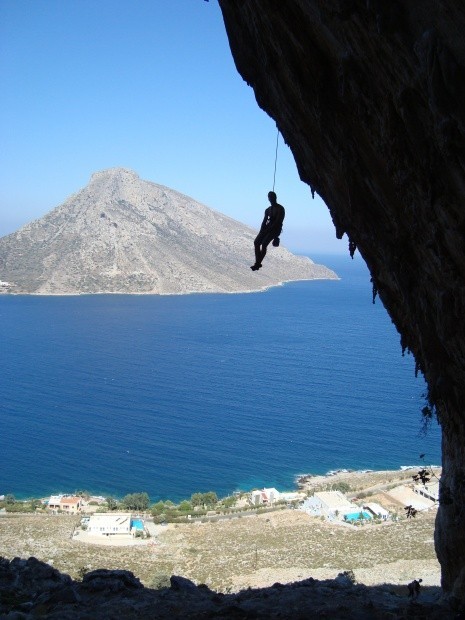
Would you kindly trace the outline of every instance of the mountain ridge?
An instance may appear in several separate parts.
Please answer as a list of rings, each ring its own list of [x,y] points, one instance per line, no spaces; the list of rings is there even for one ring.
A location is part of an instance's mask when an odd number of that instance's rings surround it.
[[[286,281],[317,279],[337,279],[336,274],[324,266],[317,265],[308,258],[294,255],[282,247],[269,250],[264,268],[258,273],[251,272],[249,266],[253,261],[253,242],[256,232],[247,226],[200,203],[188,196],[162,185],[143,180],[133,171],[122,168],[113,168],[92,174],[89,184],[42,217],[24,226],[16,232],[0,239],[0,278],[3,292],[44,295],[113,293],[126,294],[155,294],[226,293],[263,290]]]

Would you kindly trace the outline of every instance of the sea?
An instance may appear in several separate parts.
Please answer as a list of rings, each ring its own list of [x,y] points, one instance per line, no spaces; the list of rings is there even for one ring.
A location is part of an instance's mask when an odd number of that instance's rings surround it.
[[[420,412],[425,403],[426,385],[422,376],[415,377],[414,356],[401,354],[400,337],[379,299],[373,306],[369,272],[361,258],[345,256],[312,256],[313,260],[334,269],[341,279],[292,282],[257,293],[233,294],[194,294],[182,296],[113,295],[53,296],[0,296],[1,370],[0,401],[0,493],[12,493],[18,499],[84,490],[97,495],[121,497],[130,492],[148,492],[151,501],[185,499],[195,492],[215,491],[220,498],[241,490],[269,487],[292,491],[298,474],[322,474],[334,469],[396,469],[408,465],[440,464],[440,429],[435,421],[425,430]]]

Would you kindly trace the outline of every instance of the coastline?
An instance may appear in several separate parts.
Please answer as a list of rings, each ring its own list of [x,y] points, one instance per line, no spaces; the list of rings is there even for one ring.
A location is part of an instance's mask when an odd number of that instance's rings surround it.
[[[374,486],[386,477],[398,481],[406,480],[410,481],[415,474],[422,469],[431,470],[434,476],[440,475],[441,465],[427,465],[421,464],[415,465],[401,466],[397,469],[386,469],[374,470],[364,469],[360,470],[344,469],[330,470],[324,474],[304,473],[295,474],[293,488],[277,489],[282,493],[289,493],[301,491],[311,492],[311,491],[343,482],[347,483],[351,482],[351,486],[354,490],[358,489],[362,490],[366,486]],[[82,492],[76,489],[59,490],[55,488],[47,494],[37,493],[26,495],[18,495],[12,490],[0,489],[0,496],[10,494],[14,495],[16,501],[25,502],[36,500],[42,501],[53,495],[71,496]],[[119,501],[124,496],[99,490],[88,490],[84,484],[81,488],[93,497],[103,499],[111,497]],[[251,488],[237,489],[218,499],[221,499],[240,494],[246,494],[260,487],[252,486]],[[165,501],[172,501],[168,496]],[[198,492],[194,489],[190,494]],[[269,488],[269,484],[263,488]],[[184,497],[181,501],[190,497]],[[135,492],[133,489],[130,493]]]
[[[255,289],[248,289],[233,291],[216,290],[193,291],[189,291],[173,293],[166,293],[150,291],[144,292],[99,291],[93,292],[67,293],[33,292],[29,293],[23,292],[6,291],[0,290],[0,296],[9,297],[38,297],[42,298],[49,297],[54,298],[69,297],[104,296],[102,295],[117,296],[139,296],[176,297],[192,295],[236,295],[260,293],[265,292],[273,288],[280,287],[290,283],[297,282],[330,281],[340,281],[341,277],[334,273],[336,277],[323,277],[301,278],[285,280],[271,284]]]
[[[149,539],[131,539],[134,544],[128,545],[109,540],[99,541],[73,535],[81,514],[57,514],[41,511],[35,514],[4,514],[0,519],[3,526],[1,540],[5,558],[35,557],[78,579],[83,566],[88,571],[100,568],[130,570],[149,587],[153,583],[154,575],[177,574],[221,592],[239,591],[248,588],[272,587],[276,583],[286,583],[308,579],[336,579],[341,572],[351,571],[357,583],[368,585],[388,584],[403,587],[407,598],[406,584],[421,575],[424,585],[440,587],[440,568],[434,550],[434,525],[438,503],[419,511],[415,518],[406,518],[405,505],[394,492],[398,486],[411,487],[416,467],[406,469],[348,472],[312,477],[312,482],[329,484],[343,477],[351,482],[352,491],[345,496],[357,495],[359,502],[389,502],[392,520],[354,525],[327,519],[285,506],[279,509],[258,510],[253,514],[236,513],[230,518],[215,517],[161,524]],[[359,489],[359,485],[367,492],[364,497]],[[149,515],[147,521],[153,524]]]

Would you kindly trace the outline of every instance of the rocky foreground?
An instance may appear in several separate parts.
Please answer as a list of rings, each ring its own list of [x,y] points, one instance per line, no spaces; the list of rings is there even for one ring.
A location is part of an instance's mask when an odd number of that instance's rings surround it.
[[[204,619],[213,618],[276,618],[294,620],[313,618],[368,620],[375,618],[425,618],[436,620],[463,617],[442,600],[439,587],[424,588],[418,601],[412,601],[405,596],[405,592],[394,586],[386,585],[375,587],[353,584],[351,573],[342,573],[332,580],[317,581],[312,578],[285,585],[276,582],[271,588],[250,589],[234,594],[217,593],[204,585],[197,586],[189,579],[172,575],[168,586],[157,590],[145,588],[132,573],[122,570],[112,571],[101,569],[87,573],[79,582],[34,558],[23,559],[16,558],[11,561],[0,559],[0,610],[2,617],[16,620],[41,617],[59,620],[74,619],[91,620],[169,618]]]
[[[255,262],[253,244],[257,231],[203,205],[189,197],[166,187],[140,179],[136,173],[121,167],[94,173],[88,185],[45,216],[0,239],[0,292],[21,294],[66,295],[104,293],[149,294],[226,293],[263,290],[287,281],[321,279],[337,279],[336,274],[324,266],[314,264],[309,258],[294,255],[283,247],[270,247],[264,266],[259,272],[252,272],[249,267]]]

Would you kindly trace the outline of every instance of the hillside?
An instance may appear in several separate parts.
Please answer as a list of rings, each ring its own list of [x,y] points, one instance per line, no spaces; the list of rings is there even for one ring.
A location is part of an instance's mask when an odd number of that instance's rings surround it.
[[[410,618],[444,619],[458,617],[441,597],[440,570],[434,551],[433,536],[435,509],[418,514],[415,518],[361,527],[335,525],[297,510],[285,510],[224,521],[159,526],[155,538],[125,546],[114,546],[108,538],[100,544],[88,544],[71,535],[79,518],[66,515],[3,515],[0,519],[0,541],[4,560],[0,560],[0,582],[3,575],[6,604],[0,612],[31,610],[44,613],[51,618],[103,618],[118,617],[141,618],[158,618],[302,618],[323,617],[335,619]],[[354,490],[373,489],[374,485],[393,484],[408,481],[408,475],[400,472],[377,472],[369,475],[353,474],[345,478]],[[414,578],[423,578],[421,595],[415,603],[408,598],[407,584]],[[31,591],[40,595],[28,603]]]
[[[87,186],[43,217],[0,239],[0,280],[4,283],[3,290],[11,293],[52,295],[57,294],[128,293],[175,294],[214,292],[225,293],[262,290],[286,281],[338,278],[332,271],[304,257],[294,255],[284,248],[270,248],[264,268],[254,274],[249,267],[254,262],[253,241],[256,231],[169,188],[140,179],[134,172],[119,167],[94,174]]]

